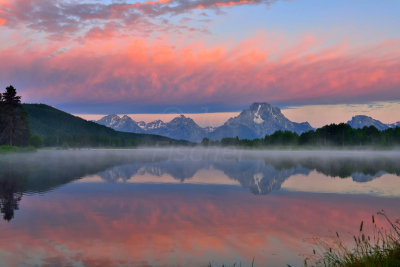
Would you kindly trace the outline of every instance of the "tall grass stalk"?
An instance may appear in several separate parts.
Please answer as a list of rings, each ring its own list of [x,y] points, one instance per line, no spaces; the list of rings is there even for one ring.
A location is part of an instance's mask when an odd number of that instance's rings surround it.
[[[313,249],[313,255],[305,260],[305,266],[349,267],[385,267],[400,266],[400,219],[393,222],[386,214],[383,210],[377,213],[379,216],[383,217],[389,226],[388,228],[378,227],[375,220],[375,216],[372,216],[371,221],[373,229],[370,235],[366,234],[364,221],[361,222],[358,234],[353,236],[354,244],[353,248],[348,248],[344,243],[337,232],[332,246],[328,247],[326,242],[321,242],[318,251]]]

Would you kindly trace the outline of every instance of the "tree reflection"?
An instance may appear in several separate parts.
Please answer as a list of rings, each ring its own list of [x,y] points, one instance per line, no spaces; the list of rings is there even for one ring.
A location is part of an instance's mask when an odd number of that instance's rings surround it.
[[[15,192],[15,189],[13,184],[8,184],[0,183],[0,210],[3,215],[3,219],[7,221],[10,221],[14,216],[14,210],[18,210],[19,208],[19,202],[21,201],[22,197],[22,192]]]
[[[23,193],[23,188],[26,181],[26,177],[23,172],[19,169],[9,165],[2,165],[0,175],[0,211],[3,215],[3,220],[9,221],[14,218],[14,211],[19,209],[19,202],[21,201]]]

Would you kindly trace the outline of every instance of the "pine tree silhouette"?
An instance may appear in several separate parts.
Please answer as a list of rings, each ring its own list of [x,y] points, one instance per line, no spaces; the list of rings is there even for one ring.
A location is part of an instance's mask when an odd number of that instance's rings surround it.
[[[21,104],[21,97],[17,95],[16,89],[12,85],[8,86],[3,94],[1,94],[0,101],[0,145],[26,145],[29,139],[29,127],[27,118],[27,114],[24,110]]]

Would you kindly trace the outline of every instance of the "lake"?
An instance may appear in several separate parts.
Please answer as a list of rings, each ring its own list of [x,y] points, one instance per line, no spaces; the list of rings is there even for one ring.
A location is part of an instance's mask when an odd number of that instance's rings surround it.
[[[329,240],[339,231],[348,240],[358,231],[361,220],[369,221],[372,215],[383,208],[391,218],[400,218],[400,151],[260,151],[206,148],[144,148],[131,150],[44,150],[32,153],[0,155],[0,201],[1,213],[0,266],[208,266],[237,265],[250,266],[254,258],[254,266],[302,266],[305,259],[319,243],[320,239]]]

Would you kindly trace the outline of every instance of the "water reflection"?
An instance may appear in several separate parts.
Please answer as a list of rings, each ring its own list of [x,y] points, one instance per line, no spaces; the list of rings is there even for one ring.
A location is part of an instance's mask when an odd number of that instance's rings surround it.
[[[291,177],[298,175],[309,176],[311,172],[317,172],[330,177],[350,178],[356,183],[365,183],[381,177],[385,174],[400,176],[400,153],[392,152],[378,152],[367,154],[363,152],[325,152],[273,151],[267,152],[226,150],[222,152],[218,150],[208,149],[143,149],[141,150],[91,150],[69,151],[41,151],[36,153],[5,155],[0,157],[0,205],[3,218],[8,221],[13,218],[23,194],[38,193],[44,193],[60,186],[91,175],[95,175],[105,181],[114,182],[134,182],[138,176],[149,175],[156,178],[167,175],[179,182],[191,182],[197,174],[203,170],[208,170],[206,183],[211,183],[219,177],[218,171],[231,180],[250,190],[254,194],[267,194],[272,191],[281,189],[282,184]],[[146,179],[139,181],[146,183]]]
[[[361,153],[357,152],[325,152],[273,151],[269,152],[195,149],[143,149],[132,150],[41,151],[37,153],[0,156],[0,198],[1,212],[4,219],[0,224],[2,235],[0,242],[0,262],[12,266],[37,266],[46,265],[69,266],[91,266],[95,265],[118,266],[205,266],[211,260],[218,266],[242,262],[243,267],[255,257],[256,263],[262,266],[302,265],[302,256],[298,253],[311,250],[303,240],[316,235],[324,237],[329,231],[354,232],[359,226],[359,222],[383,207],[397,218],[400,213],[399,198],[399,165],[400,153],[394,152]],[[386,186],[394,188],[391,197],[384,198],[371,195],[367,189],[363,195],[347,194],[321,194],[317,192],[327,192],[317,186],[334,189],[338,186],[352,188],[355,184],[365,186],[373,183],[384,191]],[[389,175],[385,186],[376,182]]]
[[[43,196],[30,196],[21,201],[21,211],[14,220],[14,224],[0,224],[2,235],[0,242],[0,259],[4,254],[12,262],[11,266],[102,266],[206,266],[209,260],[216,262],[215,267],[242,261],[242,266],[250,266],[251,259],[255,257],[257,266],[302,266],[301,252],[311,252],[304,240],[315,235],[326,236],[330,230],[344,233],[357,231],[361,219],[369,218],[372,213],[385,206],[390,214],[399,214],[398,200],[386,198],[377,199],[369,196],[352,196],[292,194],[271,194],[261,197],[252,195],[238,187],[197,186],[190,184],[168,184],[161,187],[156,184],[141,184],[137,185],[116,183],[112,185],[105,183],[90,184],[90,190],[83,184],[73,184]]]
[[[14,216],[14,210],[18,210],[19,206],[19,202],[22,198],[22,193],[20,189],[19,188],[19,184],[20,180],[11,178],[13,179],[2,179],[0,182],[0,206],[1,212],[3,215],[3,219],[7,221],[10,221]]]

